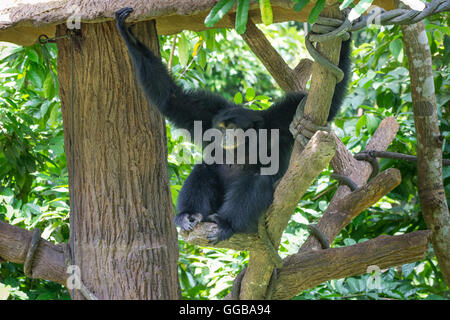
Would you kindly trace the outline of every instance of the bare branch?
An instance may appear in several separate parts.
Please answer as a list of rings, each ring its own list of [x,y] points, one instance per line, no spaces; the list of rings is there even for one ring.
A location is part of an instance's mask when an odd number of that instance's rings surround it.
[[[265,36],[262,31],[258,29],[254,23],[249,19],[247,24],[247,28],[245,33],[241,35],[244,40],[251,49],[253,53],[257,56],[277,83],[285,92],[305,90],[306,84],[310,76],[312,61],[305,59],[300,62],[295,71],[291,69]]]
[[[335,136],[336,142],[336,153],[331,162],[331,165],[335,172],[346,175],[360,186],[364,185],[372,172],[372,168],[368,162],[355,160],[344,144]],[[399,128],[398,123],[394,117],[383,119],[372,137],[366,147],[369,150],[377,150],[381,151],[386,150],[395,136]],[[350,189],[346,186],[340,186],[333,197],[327,209],[321,218],[326,220],[331,219],[341,219],[350,221],[357,215],[347,218],[342,217],[338,218],[330,218],[340,211],[337,208],[341,207],[340,200],[350,194]],[[310,236],[300,249],[299,252],[312,249],[319,250],[321,246],[318,240],[314,237]],[[328,234],[330,243],[340,231],[331,226],[325,227],[335,230]],[[327,223],[320,221],[318,226],[322,230]],[[343,227],[342,223],[338,223]]]
[[[401,176],[399,170],[391,168],[382,172],[373,179],[367,184],[335,202],[335,205],[326,210],[318,224],[318,227],[331,242],[339,233],[342,229],[350,223],[352,219],[375,203],[401,183]],[[304,252],[313,249],[318,249],[315,245],[317,240],[311,237],[303,245],[299,252]]]
[[[32,269],[33,278],[38,278],[56,282],[64,285],[68,276],[66,272],[66,266],[64,262],[64,256],[63,249],[59,246],[45,240],[41,239],[38,246],[33,260]],[[7,261],[22,264],[24,263],[32,236],[31,232],[16,226],[14,226],[4,222],[0,222],[0,257]]]
[[[289,257],[285,262],[283,266],[278,273],[278,278],[272,299],[290,299],[303,290],[314,287],[319,284],[329,280],[342,278],[366,273],[368,266],[375,265],[382,269],[416,261],[424,258],[426,252],[429,246],[431,232],[427,230],[423,230],[397,236],[380,236],[374,239],[350,246],[317,251],[309,251],[302,254],[297,254]]]

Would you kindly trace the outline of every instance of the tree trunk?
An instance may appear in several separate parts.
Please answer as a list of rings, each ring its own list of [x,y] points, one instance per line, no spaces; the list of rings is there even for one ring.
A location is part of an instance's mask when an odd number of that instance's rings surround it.
[[[65,145],[68,165],[73,227],[73,243],[74,262],[81,270],[81,281],[98,299],[178,299],[180,295],[177,273],[178,250],[176,229],[173,223],[173,210],[168,177],[165,119],[153,107],[148,104],[135,79],[132,65],[122,39],[119,35],[113,22],[82,25],[82,38],[74,40],[74,116],[72,129],[71,80],[71,39],[58,40],[59,55],[58,64],[65,137]],[[159,46],[154,21],[138,23],[135,27],[136,34],[140,34],[150,48],[159,54]],[[57,32],[60,36],[66,33],[65,25],[59,25]],[[74,299],[82,299],[81,295],[75,290]],[[72,145],[74,152],[74,160],[72,164]]]
[[[445,194],[442,175],[442,151],[443,137],[440,133],[435,94],[433,74],[432,59],[424,22],[420,22],[415,24],[402,26],[403,39],[406,53],[408,58],[411,82],[411,92],[417,139],[418,192],[423,216],[428,228],[432,231],[432,244],[447,285],[450,285],[450,217]]]

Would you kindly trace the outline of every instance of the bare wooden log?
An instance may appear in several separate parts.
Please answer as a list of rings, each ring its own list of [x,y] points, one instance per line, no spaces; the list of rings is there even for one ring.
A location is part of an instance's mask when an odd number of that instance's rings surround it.
[[[400,170],[392,168],[382,172],[373,179],[367,184],[342,198],[329,210],[327,210],[317,225],[318,227],[330,242],[337,236],[342,229],[350,223],[352,219],[356,217],[360,213],[379,201],[384,196],[400,184],[401,180]],[[313,241],[307,241],[301,248],[301,253],[312,249],[317,249],[314,245]]]
[[[64,261],[64,255],[62,247],[45,240],[41,239],[35,253],[32,265],[32,277],[56,282],[64,285],[68,276],[66,272],[66,267]],[[7,261],[22,264],[24,263],[32,236],[31,232],[4,222],[0,222],[0,257]]]
[[[319,284],[329,280],[342,278],[366,273],[368,266],[375,265],[382,269],[404,264],[423,259],[429,246],[431,233],[428,229],[397,236],[380,236],[374,239],[350,246],[317,251],[309,251],[305,253],[291,256],[289,260],[286,260],[283,266],[278,273],[278,279],[274,288],[273,299],[290,299],[303,290],[314,287]]]
[[[411,25],[402,26],[403,40],[407,57],[408,57],[411,82],[411,92],[415,126],[417,135],[417,149],[418,189],[421,208],[423,216],[428,228],[432,231],[432,239],[433,247],[446,283],[450,286],[450,215],[444,189],[442,171],[442,151],[443,137],[439,130],[439,126],[434,85],[432,59],[424,22]]]

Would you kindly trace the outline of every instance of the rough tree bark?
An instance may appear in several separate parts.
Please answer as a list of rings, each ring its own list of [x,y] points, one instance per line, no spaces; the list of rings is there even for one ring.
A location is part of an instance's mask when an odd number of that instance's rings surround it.
[[[175,299],[180,297],[177,273],[178,250],[176,229],[173,223],[173,210],[168,178],[165,122],[161,115],[148,104],[135,79],[133,69],[123,42],[119,35],[113,22],[82,25],[82,39],[75,39],[74,114],[74,136],[71,135],[71,57],[70,40],[64,39],[58,40],[58,66],[65,135],[65,146],[69,171],[70,192],[73,214],[75,264],[81,268],[81,280],[91,292],[100,299]],[[143,41],[156,52],[160,52],[154,21],[137,23],[136,34],[144,34]],[[61,35],[66,33],[65,25],[60,25],[57,33]],[[72,147],[74,148],[74,164],[71,160]],[[80,294],[75,291],[75,299],[80,299]]]
[[[442,151],[443,137],[440,133],[434,85],[432,59],[424,22],[402,26],[403,40],[407,57],[408,57],[411,82],[411,93],[417,139],[417,147],[418,189],[420,202],[423,216],[428,228],[432,231],[432,242],[434,250],[447,285],[450,285],[450,216],[445,194],[442,175]]]

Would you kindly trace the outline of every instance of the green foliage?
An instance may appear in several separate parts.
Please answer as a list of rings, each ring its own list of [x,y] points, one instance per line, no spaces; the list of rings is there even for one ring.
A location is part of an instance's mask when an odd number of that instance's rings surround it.
[[[273,14],[271,5],[270,0],[259,0],[259,4],[261,15],[261,19],[262,21],[266,26],[272,24],[273,20]]]
[[[313,24],[316,22],[319,16],[325,5],[326,0],[317,0],[316,4],[315,5],[311,11],[308,17],[308,23]]]
[[[310,1],[311,0],[294,0],[294,2],[296,2],[294,6],[294,10],[297,11],[297,12],[302,10]]]
[[[211,28],[215,26],[217,22],[219,22],[235,4],[237,1],[237,6],[235,20],[235,29],[240,35],[246,31],[246,26],[248,18],[248,13],[250,4],[250,0],[220,0],[211,10],[206,18],[204,22],[207,27]],[[265,25],[269,25],[273,23],[273,15],[272,8],[270,0],[259,0],[259,4],[261,15],[261,20]]]
[[[236,15],[235,28],[237,32],[237,33],[241,34],[245,32],[246,30],[246,26],[248,18],[248,12],[250,1],[251,0],[239,0],[238,2]]]
[[[11,46],[2,46],[0,62],[0,213],[0,219],[14,225],[30,229],[37,227],[43,230],[42,237],[56,243],[66,241],[69,235],[68,224],[69,204],[67,174],[61,113],[56,72],[56,60],[57,51],[55,45],[48,45],[44,47],[36,46],[26,48]],[[65,289],[59,285],[47,281],[28,279],[23,275],[22,266],[11,263],[0,264],[0,297],[12,299],[67,299],[68,295]]]
[[[205,20],[205,25],[210,28],[214,26],[218,21],[222,19],[225,14],[232,8],[236,1],[237,0],[220,0],[211,10]],[[242,15],[241,13],[240,18]]]

